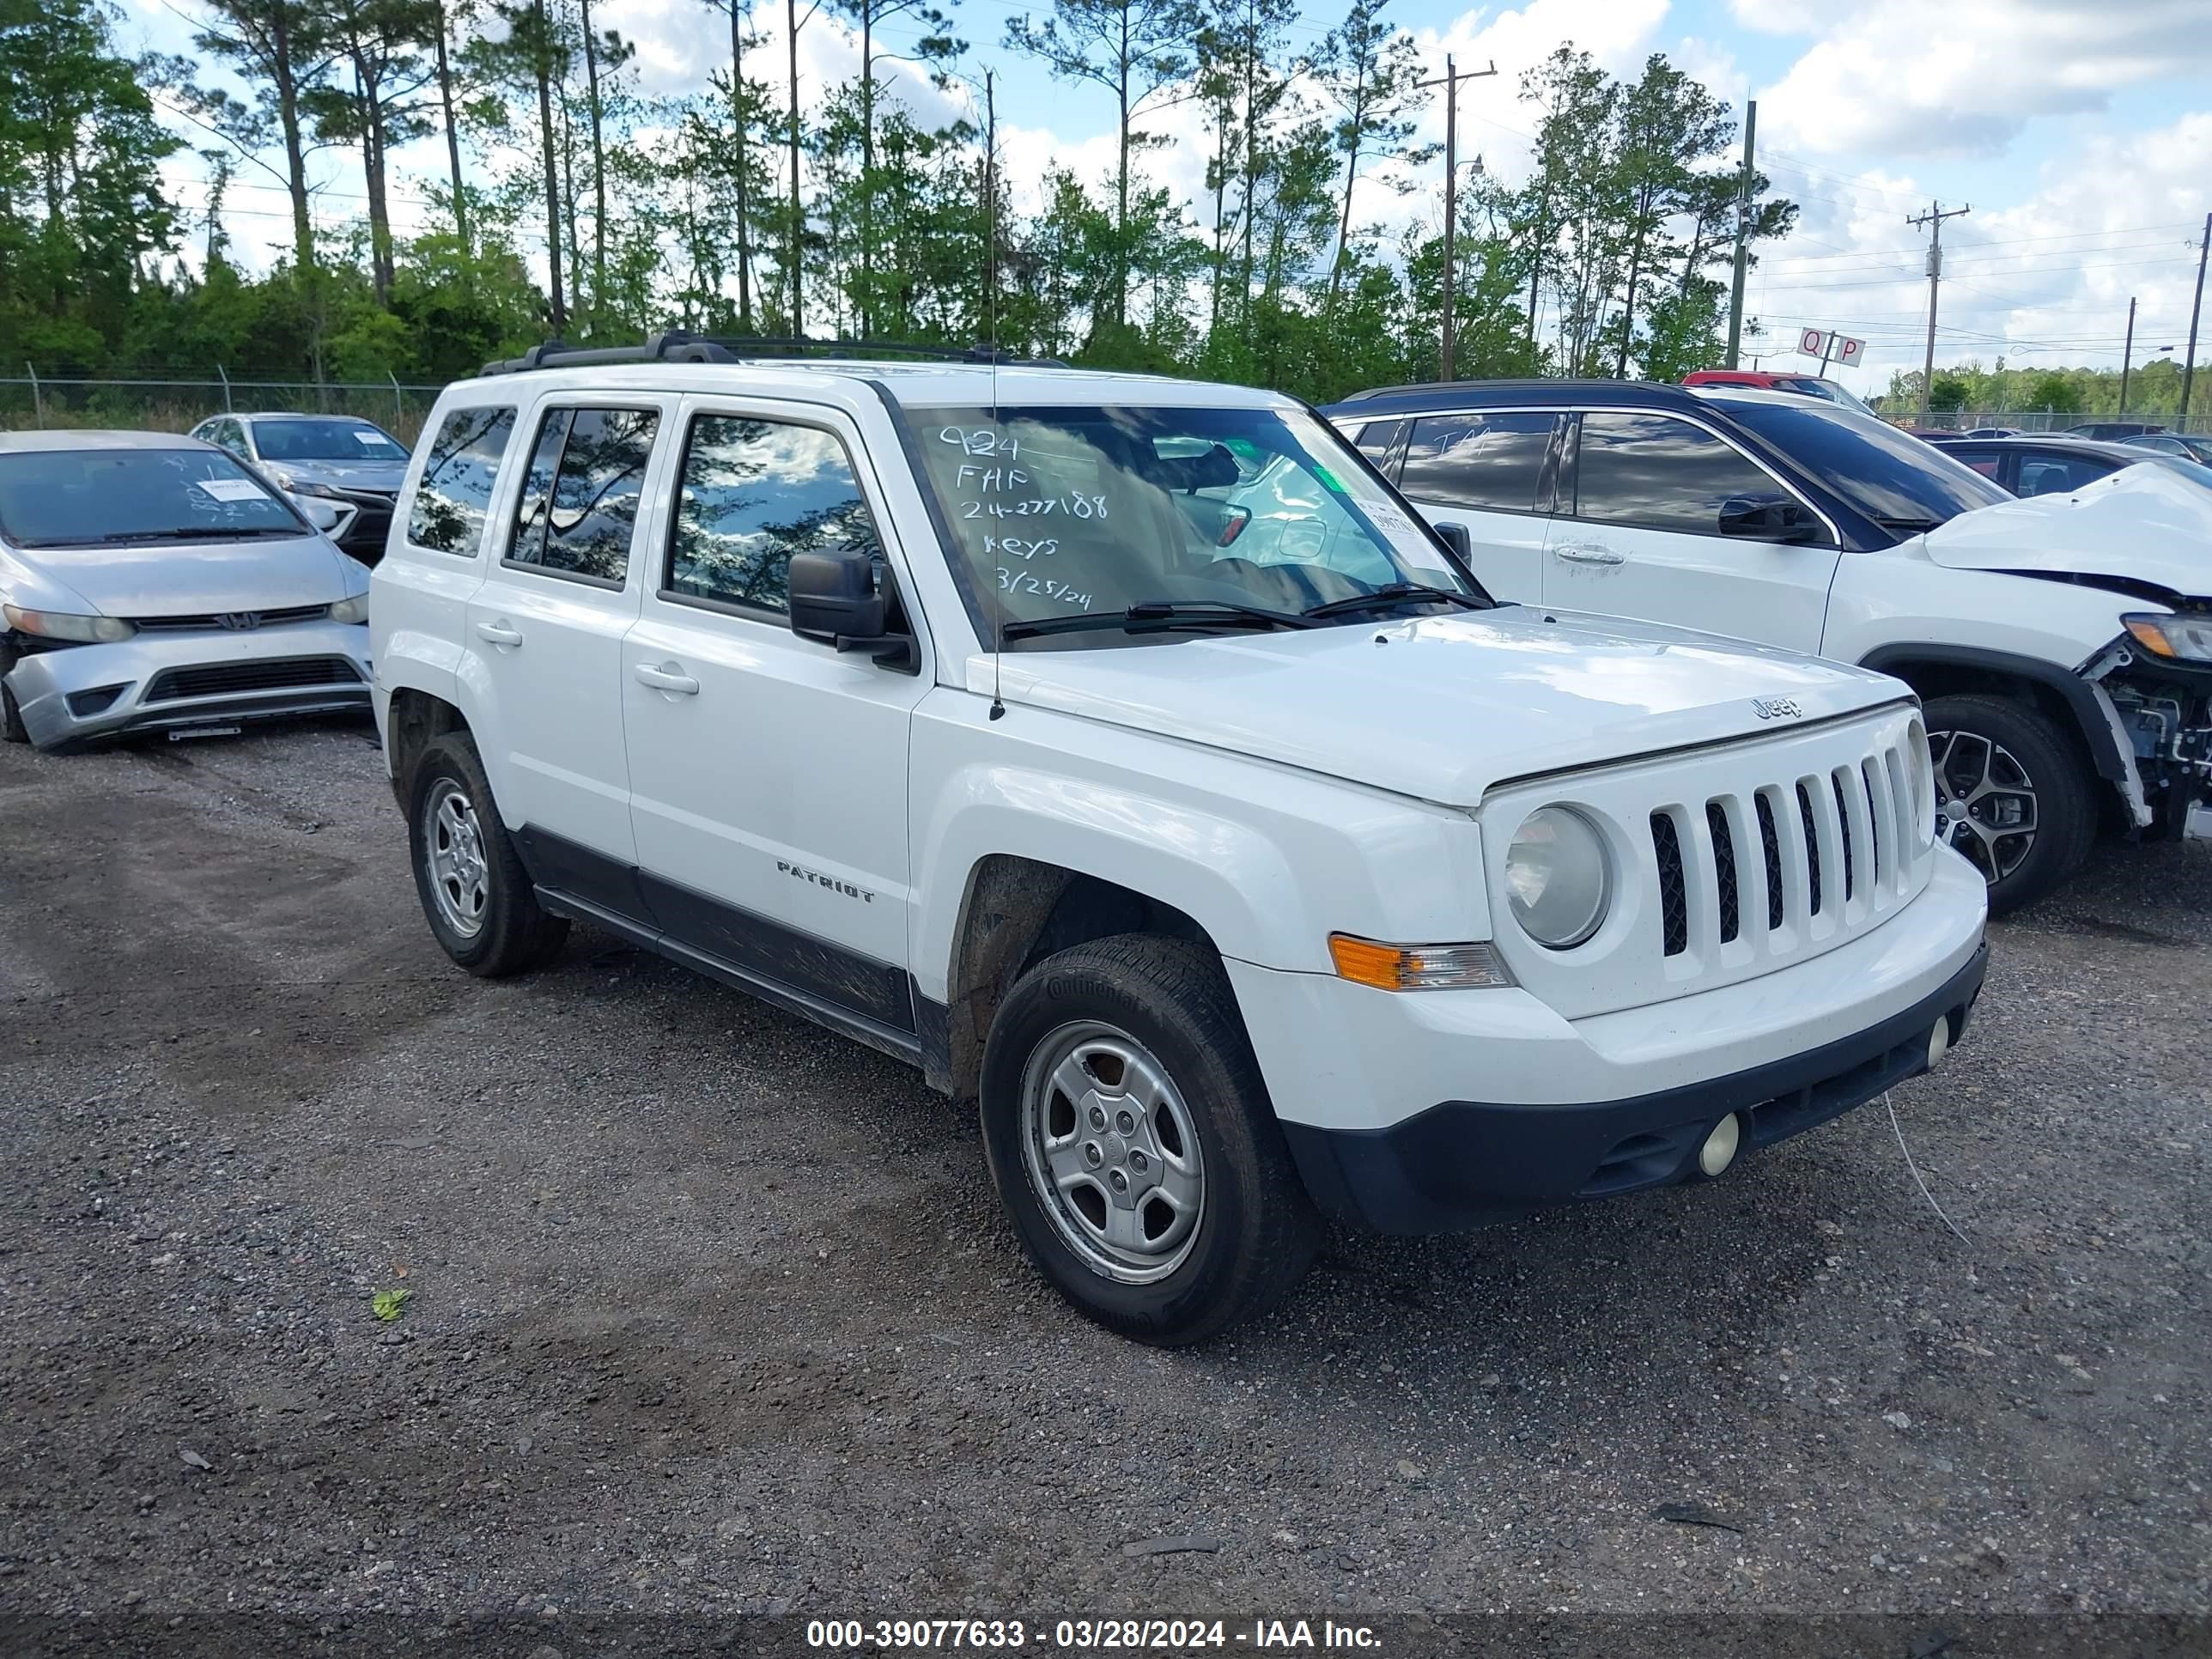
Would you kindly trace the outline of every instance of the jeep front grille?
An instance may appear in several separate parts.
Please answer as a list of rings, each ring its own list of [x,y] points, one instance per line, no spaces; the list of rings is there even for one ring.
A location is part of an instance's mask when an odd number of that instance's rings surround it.
[[[1607,829],[1618,861],[1613,916],[1589,943],[1562,952],[1542,948],[1506,921],[1496,937],[1519,982],[1568,1018],[1640,1006],[1743,981],[1819,955],[1885,921],[1918,894],[1934,865],[1933,823],[1916,823],[1914,769],[1925,766],[1926,738],[1916,711],[1894,704],[1856,719],[1498,790],[1485,804],[1485,823],[1516,823],[1543,805],[1567,805]],[[1500,892],[1507,887],[1502,856],[1492,866]]]
[[[1663,955],[1673,957],[1687,953],[1698,920],[1723,946],[1747,936],[1747,921],[1764,917],[1764,933],[1773,936],[1795,920],[1837,919],[1861,896],[1856,848],[1865,850],[1868,881],[1880,890],[1896,886],[1901,873],[1890,862],[1914,835],[1902,757],[1891,747],[1852,766],[1836,766],[1823,779],[1806,778],[1705,799],[1702,807],[1703,837],[1690,833],[1686,805],[1668,805],[1651,813],[1652,852],[1661,896]],[[1758,845],[1761,877],[1755,895],[1745,894],[1741,854]],[[1843,871],[1842,891],[1823,891],[1820,876],[1825,844]],[[1685,862],[1685,846],[1703,863],[1703,875]],[[1778,826],[1788,817],[1793,823],[1787,845]],[[1794,793],[1797,813],[1787,814],[1787,790]]]

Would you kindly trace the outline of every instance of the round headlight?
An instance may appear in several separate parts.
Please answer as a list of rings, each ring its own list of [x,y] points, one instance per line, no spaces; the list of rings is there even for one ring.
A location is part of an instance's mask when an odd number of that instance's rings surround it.
[[[1529,816],[1515,834],[1506,856],[1506,878],[1511,909],[1518,924],[1534,940],[1552,949],[1565,950],[1587,940],[1603,922],[1609,902],[1609,878],[1603,840],[1589,821],[1571,808],[1547,805]]]

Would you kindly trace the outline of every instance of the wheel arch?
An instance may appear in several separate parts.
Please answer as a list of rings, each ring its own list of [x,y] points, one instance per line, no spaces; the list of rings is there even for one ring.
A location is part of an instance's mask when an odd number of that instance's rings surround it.
[[[434,692],[404,685],[392,691],[386,718],[386,754],[392,787],[404,811],[407,807],[409,789],[415,766],[425,749],[437,738],[453,731],[469,732],[472,730],[463,709]]]
[[[957,1098],[970,1098],[977,1091],[984,1048],[995,1013],[1016,981],[1036,962],[1072,946],[1119,934],[1145,933],[1186,939],[1219,957],[1219,946],[1208,929],[1186,909],[1147,893],[1072,866],[1006,853],[986,854],[970,868],[953,929],[945,1001],[935,1005],[918,997],[925,1076],[931,1085]]]
[[[1977,647],[1929,641],[1883,646],[1868,653],[1859,665],[1905,680],[1925,701],[1940,696],[1967,694],[2008,696],[2028,703],[2051,720],[2074,741],[2097,775],[2125,795],[2135,777],[2131,757],[2122,746],[2114,723],[2096,686],[2069,671],[2039,659]]]

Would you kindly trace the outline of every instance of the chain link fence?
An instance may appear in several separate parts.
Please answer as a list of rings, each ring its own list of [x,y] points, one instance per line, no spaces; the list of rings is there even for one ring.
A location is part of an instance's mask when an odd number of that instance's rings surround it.
[[[226,413],[292,412],[343,415],[373,421],[411,447],[442,386],[397,382],[291,382],[231,380],[218,370],[214,379],[96,379],[40,376],[27,364],[24,375],[0,378],[0,429],[102,428],[185,432],[210,416]]]

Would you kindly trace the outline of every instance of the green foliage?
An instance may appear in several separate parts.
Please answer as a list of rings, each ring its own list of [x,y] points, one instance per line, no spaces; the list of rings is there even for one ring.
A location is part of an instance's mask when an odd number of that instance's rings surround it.
[[[1966,407],[1970,391],[1967,380],[1956,374],[1937,374],[1931,383],[1928,405],[1932,411],[1954,412]]]
[[[1127,118],[1102,177],[1048,169],[1034,212],[1011,211],[1007,158],[969,121],[929,127],[898,97],[893,58],[941,79],[963,52],[949,0],[832,0],[864,42],[864,71],[843,85],[806,84],[797,112],[762,80],[747,0],[703,0],[729,19],[728,55],[696,95],[647,98],[629,44],[595,21],[592,0],[203,0],[198,51],[238,75],[242,98],[199,89],[201,63],[134,61],[118,52],[106,0],[0,0],[0,361],[32,359],[46,374],[161,372],[181,378],[442,381],[556,334],[579,344],[632,339],[671,325],[721,334],[859,335],[963,345],[988,337],[1015,350],[1091,364],[1266,384],[1318,399],[1439,372],[1445,252],[1438,221],[1389,241],[1355,210],[1375,191],[1431,190],[1435,150],[1415,143],[1425,68],[1384,0],[1351,0],[1335,27],[1295,40],[1295,0],[1059,0],[1008,25],[1003,47],[1059,77],[1102,88]],[[1567,46],[1522,79],[1535,164],[1511,187],[1462,155],[1452,278],[1457,374],[1638,373],[1669,378],[1716,359],[1738,185],[1729,112],[1662,56],[1623,83]],[[1144,117],[1172,99],[1199,103],[1210,153],[1199,211],[1147,176]],[[282,185],[291,240],[273,267],[250,272],[221,233],[222,193],[249,173]],[[156,167],[180,144],[155,121],[152,87],[207,131],[208,199],[187,217],[162,198]],[[358,222],[337,230],[315,223],[308,164],[324,147],[344,149],[367,183]],[[448,153],[437,179],[395,179],[385,159],[396,147],[436,135]],[[1759,240],[1786,233],[1795,206],[1760,198],[1752,221]],[[425,205],[412,235],[396,230],[390,202],[403,189]]]

